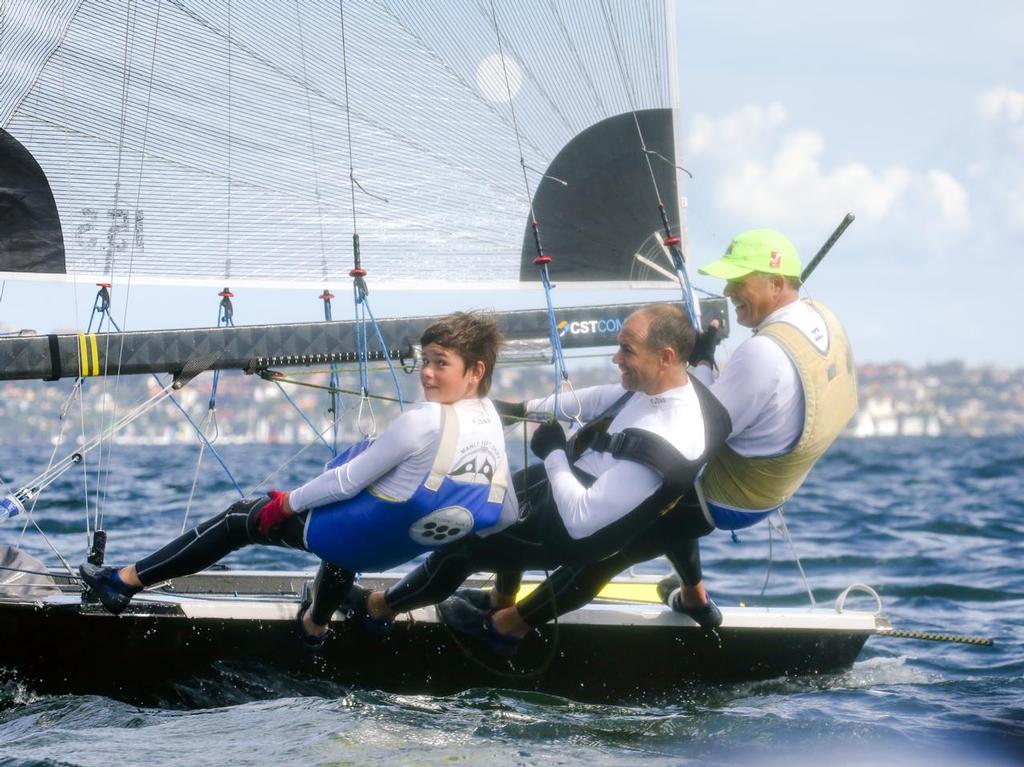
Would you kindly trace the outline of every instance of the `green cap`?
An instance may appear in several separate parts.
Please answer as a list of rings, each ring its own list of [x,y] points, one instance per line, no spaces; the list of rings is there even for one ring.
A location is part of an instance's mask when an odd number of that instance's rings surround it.
[[[800,258],[795,248],[788,238],[776,231],[768,229],[754,229],[737,235],[721,258],[699,269],[700,273],[727,280],[738,279],[754,272],[795,277],[800,277],[802,269]]]

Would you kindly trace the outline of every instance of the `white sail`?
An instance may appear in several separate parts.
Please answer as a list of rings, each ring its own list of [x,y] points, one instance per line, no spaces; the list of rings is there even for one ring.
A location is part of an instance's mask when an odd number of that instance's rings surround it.
[[[0,247],[1,275],[171,283],[253,285],[345,283],[352,265],[353,193],[349,177],[349,124],[355,187],[355,222],[371,284],[402,288],[517,287],[530,200],[545,170],[575,135],[611,116],[672,107],[666,6],[664,0],[542,0],[493,6],[484,0],[377,0],[246,2],[235,0],[22,0],[6,4],[0,55],[5,75],[0,88],[0,126],[35,158],[49,183],[62,229],[65,264],[20,271]],[[638,244],[653,231],[646,223],[637,227]],[[679,225],[675,199],[668,202],[673,227]]]

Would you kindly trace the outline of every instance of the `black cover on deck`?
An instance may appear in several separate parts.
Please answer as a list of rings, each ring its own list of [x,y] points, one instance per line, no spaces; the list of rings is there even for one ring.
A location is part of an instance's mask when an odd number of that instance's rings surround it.
[[[12,136],[0,127],[0,272],[28,272],[50,274],[66,274],[64,242],[59,216],[48,181],[42,169],[29,152]]]

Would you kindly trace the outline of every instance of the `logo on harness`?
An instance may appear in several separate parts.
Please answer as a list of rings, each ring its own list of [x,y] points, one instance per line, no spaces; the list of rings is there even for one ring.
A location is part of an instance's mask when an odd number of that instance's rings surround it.
[[[409,532],[411,538],[416,542],[424,545],[435,546],[461,538],[472,530],[474,519],[469,510],[460,506],[449,506],[437,510],[421,518],[410,527]]]
[[[481,451],[472,455],[449,472],[449,476],[458,478],[465,481],[484,482],[488,483],[493,480],[495,469],[493,464],[485,452]]]

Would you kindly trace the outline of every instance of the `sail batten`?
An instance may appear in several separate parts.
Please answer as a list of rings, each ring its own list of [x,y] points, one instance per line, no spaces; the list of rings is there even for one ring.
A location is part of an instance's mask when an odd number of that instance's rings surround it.
[[[0,63],[15,75],[0,85],[0,127],[29,151],[45,175],[57,208],[66,257],[62,272],[32,268],[0,251],[0,272],[32,278],[97,275],[170,284],[207,284],[211,281],[305,283],[346,276],[351,260],[351,206],[339,13],[336,3],[229,3],[225,0],[180,0],[126,5],[118,0],[23,0],[13,4]],[[499,58],[488,9],[474,0],[437,4],[398,0],[345,0],[354,176],[363,258],[373,283],[421,286],[530,286],[532,279],[521,267],[523,229],[529,210],[502,71],[508,71],[532,188],[543,186],[545,173],[573,140],[604,120],[636,110],[663,110],[671,121],[664,0],[603,0],[595,6],[562,0],[538,0],[501,8],[504,62]],[[554,239],[552,277],[564,282],[663,283],[658,273],[634,274],[632,257],[652,229],[644,216],[625,215],[619,271],[604,266],[610,255],[594,253],[593,226],[577,212],[571,222],[550,221],[558,212],[541,206],[537,214],[570,234]],[[561,185],[561,198],[594,196],[582,176]],[[599,264],[591,274],[559,273],[559,264],[574,260]],[[627,191],[612,184],[603,193],[602,218]]]

